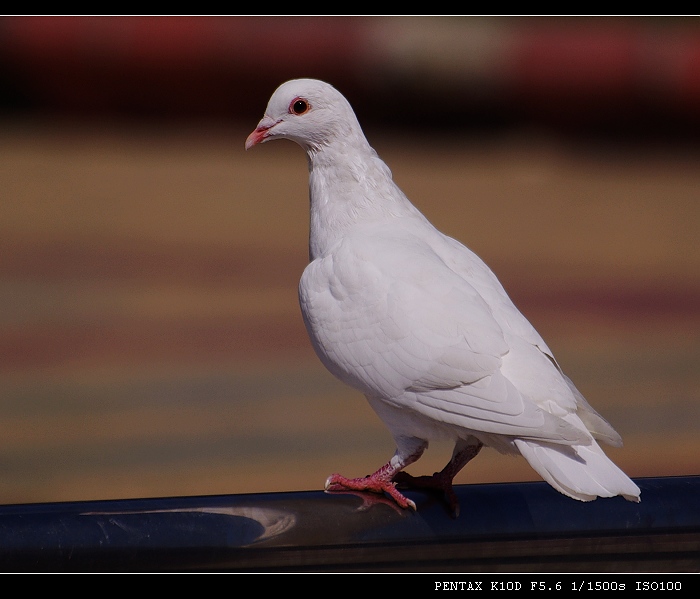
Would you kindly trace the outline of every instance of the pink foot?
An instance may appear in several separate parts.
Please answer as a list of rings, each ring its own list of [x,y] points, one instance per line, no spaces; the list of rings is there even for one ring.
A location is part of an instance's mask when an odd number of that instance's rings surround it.
[[[397,490],[394,483],[378,473],[373,473],[375,474],[362,478],[349,479],[338,474],[333,474],[326,479],[325,490],[329,492],[358,491],[368,491],[376,493],[387,493],[400,507],[405,508],[410,507],[416,511],[416,506],[414,502],[406,497]]]
[[[459,503],[453,488],[453,479],[466,464],[477,455],[483,446],[481,442],[471,443],[466,440],[457,442],[452,458],[442,471],[435,473],[431,476],[414,477],[404,472],[397,472],[392,479],[395,483],[404,486],[442,491],[447,501],[452,517],[458,518],[460,510]]]

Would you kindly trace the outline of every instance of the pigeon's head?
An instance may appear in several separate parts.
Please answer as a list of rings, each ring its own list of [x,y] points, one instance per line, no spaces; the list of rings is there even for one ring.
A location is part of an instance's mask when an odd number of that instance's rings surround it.
[[[364,141],[364,136],[348,101],[332,86],[322,81],[311,79],[296,79],[287,82],[278,87],[271,97],[264,115],[257,127],[248,137],[245,144],[246,149],[269,140],[279,138],[292,140],[308,151],[317,151],[341,138],[346,143],[357,137]]]

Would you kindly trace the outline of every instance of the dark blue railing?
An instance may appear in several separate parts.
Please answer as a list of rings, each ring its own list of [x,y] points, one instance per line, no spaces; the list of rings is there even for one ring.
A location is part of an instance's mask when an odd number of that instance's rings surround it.
[[[700,476],[637,479],[643,502],[636,504],[617,498],[581,503],[562,496],[543,482],[456,486],[462,512],[457,520],[450,517],[440,497],[418,491],[406,493],[416,502],[419,511],[403,511],[369,496],[307,492],[98,501],[0,506],[0,571],[225,571],[326,572],[330,571],[549,572],[700,572]]]

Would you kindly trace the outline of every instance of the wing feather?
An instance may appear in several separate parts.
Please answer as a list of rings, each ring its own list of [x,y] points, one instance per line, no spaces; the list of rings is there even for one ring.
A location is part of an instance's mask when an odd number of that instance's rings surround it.
[[[308,265],[300,285],[300,303],[313,344],[322,361],[336,376],[368,395],[443,423],[470,430],[548,440],[562,443],[587,442],[587,436],[556,416],[548,413],[519,391],[501,372],[511,350],[502,327],[476,288],[446,265],[443,259],[421,240],[409,236],[397,237],[369,235],[362,239],[347,235],[335,252]]]

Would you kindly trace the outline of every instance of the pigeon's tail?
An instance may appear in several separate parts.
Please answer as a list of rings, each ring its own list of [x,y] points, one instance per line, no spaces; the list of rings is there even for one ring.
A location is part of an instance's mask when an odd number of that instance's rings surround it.
[[[541,443],[517,439],[514,443],[532,467],[554,488],[565,495],[581,501],[590,501],[599,497],[611,497],[619,495],[630,501],[640,502],[640,488],[609,459],[594,440],[587,446],[567,446]]]

